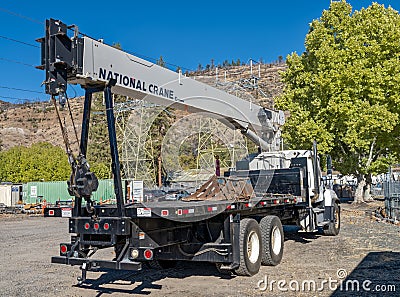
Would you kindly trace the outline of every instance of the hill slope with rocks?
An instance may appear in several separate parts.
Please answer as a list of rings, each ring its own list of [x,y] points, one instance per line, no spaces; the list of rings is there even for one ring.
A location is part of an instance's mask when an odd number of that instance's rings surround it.
[[[2,151],[18,145],[25,146],[29,146],[34,143],[44,141],[64,148],[63,140],[54,106],[51,102],[45,102],[18,104],[14,104],[0,101],[0,135]],[[238,66],[233,66],[188,74],[193,78],[241,97],[249,97],[244,99],[250,100],[268,108],[273,108],[273,98],[282,93],[283,87],[280,76],[280,72],[285,70],[285,64],[261,64],[260,66],[254,65],[251,70],[250,65]],[[82,117],[84,97],[70,99],[71,110],[76,126],[79,138],[80,134],[80,124]],[[77,143],[74,135],[73,128],[68,109],[66,108],[60,111],[61,117],[68,130],[69,139],[74,148],[77,148]]]

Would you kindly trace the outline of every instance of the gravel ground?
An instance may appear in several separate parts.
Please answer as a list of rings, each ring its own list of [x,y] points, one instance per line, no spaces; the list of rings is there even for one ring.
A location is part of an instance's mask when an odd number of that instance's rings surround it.
[[[50,263],[50,257],[58,254],[58,244],[69,240],[66,219],[58,218],[27,217],[23,215],[0,217],[0,296],[131,296],[135,294],[157,296],[225,296],[400,296],[400,227],[376,221],[365,215],[366,210],[376,208],[379,203],[360,206],[342,205],[342,232],[336,237],[327,237],[316,234],[304,234],[285,229],[285,249],[282,263],[275,267],[262,267],[259,273],[252,277],[240,277],[232,275],[220,275],[212,265],[207,263],[180,263],[175,269],[157,270],[144,268],[141,272],[120,271],[88,272],[88,282],[82,287],[76,286],[76,279],[80,274],[79,268]],[[356,292],[358,282],[360,290]]]

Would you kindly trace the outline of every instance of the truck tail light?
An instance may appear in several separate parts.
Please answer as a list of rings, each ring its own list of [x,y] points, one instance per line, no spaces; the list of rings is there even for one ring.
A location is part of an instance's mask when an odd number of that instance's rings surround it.
[[[60,250],[61,254],[66,254],[68,250],[67,246],[65,244],[61,244],[63,245],[60,245]]]
[[[147,249],[144,251],[144,255],[145,259],[149,260],[152,259],[153,255],[153,251],[149,249]]]
[[[94,223],[94,229],[97,230],[99,229],[99,223]]]
[[[109,226],[110,227],[108,223],[104,223],[103,227],[105,231],[106,230],[109,230]]]
[[[89,223],[85,223],[84,227],[87,231],[90,227],[90,224]]]

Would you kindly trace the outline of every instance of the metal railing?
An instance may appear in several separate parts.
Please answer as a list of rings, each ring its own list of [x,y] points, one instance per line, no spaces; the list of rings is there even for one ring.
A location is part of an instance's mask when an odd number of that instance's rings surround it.
[[[384,182],[383,186],[383,190],[385,199],[385,210],[388,217],[392,219],[399,220],[400,220],[400,181],[397,181],[389,180]]]

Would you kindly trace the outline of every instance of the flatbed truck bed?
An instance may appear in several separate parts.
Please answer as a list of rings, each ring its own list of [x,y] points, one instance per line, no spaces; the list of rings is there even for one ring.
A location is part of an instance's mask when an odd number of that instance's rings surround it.
[[[125,216],[133,219],[140,218],[162,218],[170,220],[191,221],[199,221],[221,213],[231,214],[240,212],[241,213],[255,214],[261,212],[283,211],[285,209],[291,209],[296,205],[303,206],[302,199],[303,198],[289,195],[281,195],[269,198],[263,197],[258,197],[243,201],[166,201],[141,203],[137,203],[125,205]],[[96,207],[100,217],[112,217],[116,209],[116,205],[104,205]]]

